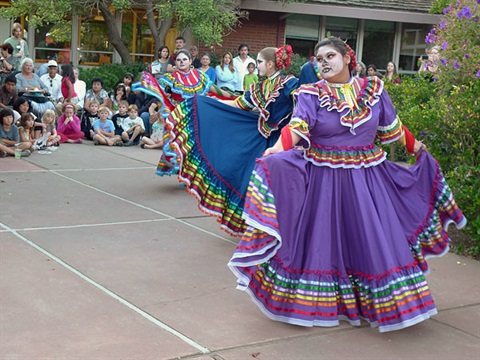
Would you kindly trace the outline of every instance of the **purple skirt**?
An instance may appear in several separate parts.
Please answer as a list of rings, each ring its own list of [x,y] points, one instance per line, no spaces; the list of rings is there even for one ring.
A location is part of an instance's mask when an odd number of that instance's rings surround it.
[[[448,251],[449,238],[445,230],[449,222],[455,222],[460,229],[467,221],[458,207],[435,159],[423,151],[415,165],[408,169],[388,161],[367,168],[351,169],[317,166],[304,159],[302,150],[290,150],[258,160],[249,184],[243,217],[249,226],[228,265],[238,278],[238,288],[247,291],[265,314],[272,319],[302,326],[337,326],[340,320],[346,320],[358,326],[363,318],[382,332],[401,329],[424,320],[437,313],[429,288],[424,276],[429,271],[425,258],[431,255],[441,255]]]

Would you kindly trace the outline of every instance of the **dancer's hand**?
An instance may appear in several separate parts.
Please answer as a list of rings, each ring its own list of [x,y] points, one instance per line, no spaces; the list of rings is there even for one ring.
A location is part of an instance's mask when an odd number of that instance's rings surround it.
[[[281,143],[278,143],[273,146],[274,147],[267,148],[263,154],[264,157],[267,156],[278,153],[284,151],[284,150]]]

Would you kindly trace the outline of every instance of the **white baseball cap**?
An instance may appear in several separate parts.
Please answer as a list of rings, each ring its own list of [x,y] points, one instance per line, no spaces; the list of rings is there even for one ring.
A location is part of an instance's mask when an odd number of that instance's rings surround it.
[[[48,61],[47,67],[53,67],[51,66],[55,67],[58,67],[58,65],[56,61],[55,60],[52,60]]]

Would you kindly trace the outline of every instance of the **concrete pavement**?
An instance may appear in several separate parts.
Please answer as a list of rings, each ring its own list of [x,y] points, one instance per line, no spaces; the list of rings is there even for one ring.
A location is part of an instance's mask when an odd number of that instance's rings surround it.
[[[19,160],[12,158],[0,159],[0,360],[55,359],[126,359],[272,360],[295,359],[480,359],[480,262],[452,254],[429,260],[431,273],[427,278],[439,311],[437,316],[413,327],[395,332],[382,334],[366,325],[355,329],[345,323],[335,328],[304,328],[271,321],[260,312],[245,293],[235,290],[236,279],[226,266],[238,241],[219,229],[216,221],[200,212],[193,197],[187,194],[174,178],[160,178],[154,174],[160,152],[136,147],[125,148],[94,146],[87,142],[83,144],[65,144],[50,155],[35,154]]]

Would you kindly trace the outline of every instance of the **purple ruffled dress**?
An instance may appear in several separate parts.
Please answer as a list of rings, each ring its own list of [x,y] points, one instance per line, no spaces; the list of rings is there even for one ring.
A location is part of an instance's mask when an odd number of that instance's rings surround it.
[[[401,137],[401,124],[380,79],[374,78],[352,78],[348,86],[356,98],[354,103],[344,94],[349,91],[323,81],[301,87],[296,94],[297,105],[289,127],[303,138],[297,148],[259,159],[250,180],[243,216],[248,227],[228,265],[238,278],[238,288],[246,291],[265,314],[272,319],[302,326],[337,326],[340,320],[346,320],[352,325],[359,325],[363,318],[382,332],[396,330],[413,325],[438,313],[424,275],[429,271],[425,257],[447,253],[449,240],[445,230],[448,222],[455,222],[458,228],[464,227],[466,221],[441,173],[438,163],[426,151],[420,154],[415,165],[406,168],[386,160],[385,152],[374,143],[375,139],[387,144]]]

